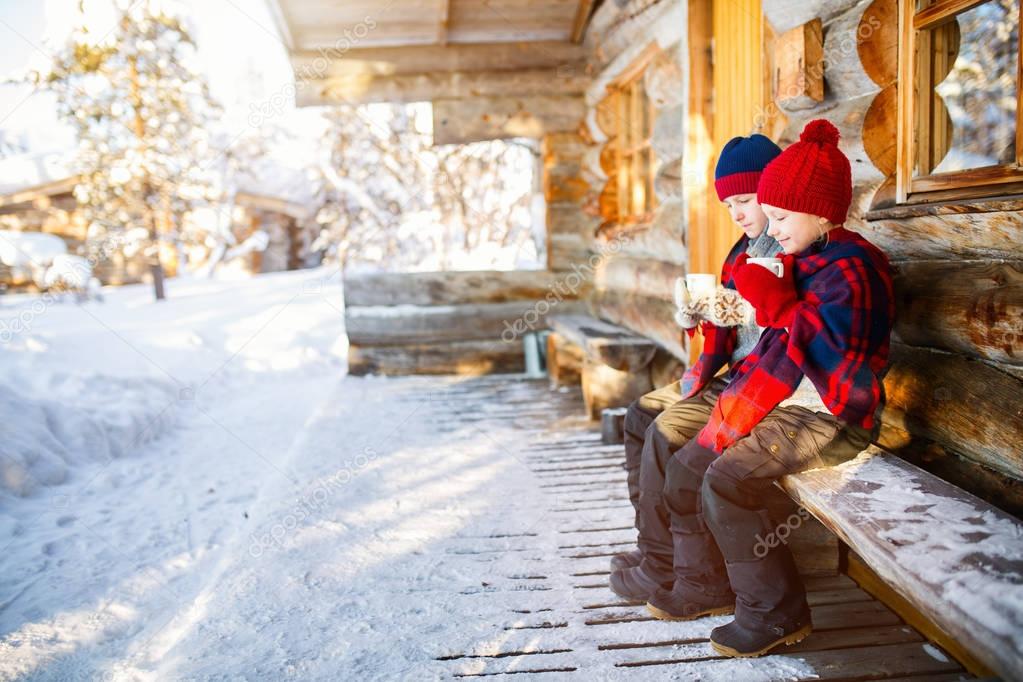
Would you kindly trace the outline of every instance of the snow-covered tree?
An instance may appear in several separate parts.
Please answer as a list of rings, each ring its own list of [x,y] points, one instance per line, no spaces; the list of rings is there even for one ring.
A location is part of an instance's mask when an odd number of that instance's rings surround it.
[[[312,247],[345,264],[366,263],[393,269],[414,269],[426,260],[431,268],[446,269],[470,259],[483,268],[495,262],[498,251],[523,253],[522,261],[537,253],[530,227],[529,201],[533,189],[530,181],[536,150],[516,141],[501,140],[462,145],[433,146],[429,105],[375,104],[358,106],[338,105],[325,114],[329,124],[324,136],[324,156],[318,167],[320,176],[317,219],[322,231]]]
[[[56,93],[60,116],[76,129],[79,142],[76,164],[81,180],[74,192],[89,224],[87,245],[91,256],[100,260],[115,250],[131,256],[141,252],[151,265],[157,299],[163,298],[162,244],[173,248],[182,238],[182,217],[188,210],[210,202],[217,154],[210,142],[210,125],[218,108],[196,66],[196,45],[182,21],[150,0],[131,2],[119,0],[116,26],[106,34],[91,33],[83,20],[45,71],[31,74],[36,86]]]

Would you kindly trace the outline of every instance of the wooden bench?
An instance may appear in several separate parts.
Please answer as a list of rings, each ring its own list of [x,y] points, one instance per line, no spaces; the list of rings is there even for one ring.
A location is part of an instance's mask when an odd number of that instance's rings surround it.
[[[659,347],[654,342],[616,325],[584,315],[551,315],[547,321],[552,331],[547,338],[547,365],[552,384],[556,386],[580,382],[588,416],[594,420],[599,419],[602,409],[627,406],[631,401],[653,388],[649,367]]]
[[[974,673],[988,675],[995,673],[1007,679],[1023,679],[1023,523],[978,498],[873,445],[855,459],[833,467],[817,469],[782,478],[778,485],[847,545],[882,581],[873,586],[878,597],[885,601],[906,620],[947,649]],[[852,561],[848,572],[871,592],[870,575],[857,575]],[[914,611],[930,623],[921,622]]]
[[[855,459],[837,466],[817,469],[780,479],[778,486],[792,500],[772,499],[767,503],[784,511],[786,504],[798,503],[824,527],[798,521],[785,540],[796,554],[801,570],[844,566],[849,575],[898,613],[902,618],[939,644],[976,674],[1023,680],[1023,523],[977,497],[872,444]],[[549,317],[548,366],[553,384],[581,381],[588,414],[596,419],[603,407],[623,406],[650,389],[649,367],[657,347],[653,342],[609,323],[579,315]],[[821,539],[825,528],[834,533],[830,540]],[[772,519],[784,517],[772,510]],[[844,559],[838,556],[848,548]]]

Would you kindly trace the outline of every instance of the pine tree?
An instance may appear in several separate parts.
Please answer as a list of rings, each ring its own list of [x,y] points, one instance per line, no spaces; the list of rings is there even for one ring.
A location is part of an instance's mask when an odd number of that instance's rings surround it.
[[[216,154],[209,142],[210,125],[218,109],[195,65],[196,45],[182,21],[147,1],[118,5],[117,25],[105,35],[91,33],[83,20],[46,71],[31,74],[37,87],[49,90],[57,95],[59,115],[73,126],[80,141],[75,165],[81,179],[74,192],[89,225],[87,243],[90,256],[100,261],[117,252],[130,256],[141,252],[150,266],[157,300],[164,299],[161,244],[173,251],[182,238],[183,214],[213,199]]]

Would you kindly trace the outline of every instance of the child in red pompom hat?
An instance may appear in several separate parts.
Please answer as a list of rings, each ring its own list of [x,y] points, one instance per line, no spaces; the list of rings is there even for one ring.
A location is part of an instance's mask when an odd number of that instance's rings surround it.
[[[665,468],[662,498],[677,545],[674,588],[654,592],[648,604],[655,617],[682,620],[711,613],[735,613],[735,620],[711,631],[713,649],[728,656],[758,656],[782,644],[799,641],[813,630],[804,589],[785,541],[792,527],[771,521],[765,502],[775,481],[785,475],[842,462],[857,456],[872,440],[887,365],[894,310],[891,275],[886,257],[865,239],[843,227],[851,201],[850,162],[838,148],[839,131],[825,119],[808,123],[798,140],[766,166],[759,181],[757,197],[770,221],[767,233],[777,239],[784,252],[780,274],[739,254],[732,275],[738,292],[754,306],[759,323],[767,327],[753,351],[727,374],[728,385],[717,398],[708,422],[691,441],[674,453]]]

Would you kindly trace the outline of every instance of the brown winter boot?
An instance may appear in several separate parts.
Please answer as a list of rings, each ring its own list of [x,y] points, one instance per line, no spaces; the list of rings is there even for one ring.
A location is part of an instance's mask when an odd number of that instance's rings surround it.
[[[665,586],[648,575],[640,565],[629,568],[613,571],[610,576],[609,583],[610,589],[616,594],[631,601],[642,602],[647,601],[653,592]],[[669,581],[668,586],[672,585]]]
[[[613,556],[610,561],[612,571],[634,567],[639,565],[642,561],[643,556],[641,551],[637,549],[629,552],[620,553]]]

